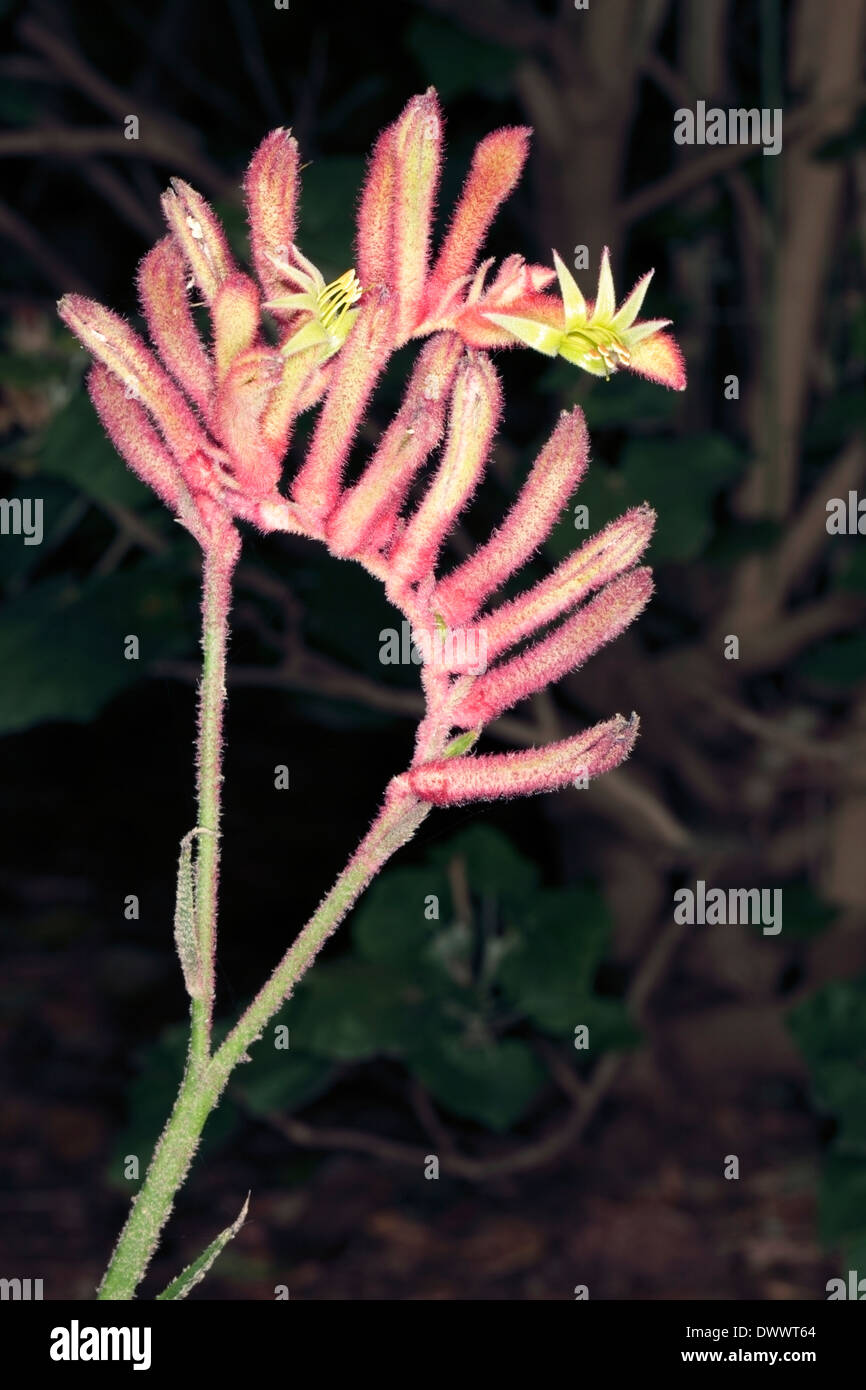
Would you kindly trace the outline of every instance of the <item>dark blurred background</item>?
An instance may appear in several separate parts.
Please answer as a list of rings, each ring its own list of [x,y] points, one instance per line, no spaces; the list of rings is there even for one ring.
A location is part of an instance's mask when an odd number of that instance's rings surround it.
[[[490,750],[562,736],[615,711],[639,711],[642,735],[630,764],[587,790],[430,816],[285,1009],[289,1051],[261,1042],[213,1121],[144,1291],[151,1297],[230,1220],[252,1188],[251,1217],[194,1298],[329,1298],[568,1299],[584,1284],[593,1298],[824,1298],[826,1279],[866,1265],[866,633],[866,535],[856,533],[856,503],[864,492],[865,0],[599,0],[590,4],[451,0],[350,6],[262,0],[169,0],[144,6],[4,0],[0,152],[3,162],[0,389],[2,496],[44,499],[44,541],[0,536],[0,659],[3,1107],[2,1275],[45,1279],[45,1298],[91,1298],[130,1200],[129,1155],[144,1167],[180,1074],[186,1006],[170,931],[177,842],[193,823],[191,750],[197,665],[196,550],[112,453],[81,387],[84,358],[54,317],[58,294],[77,288],[134,317],[134,266],[161,231],[159,192],[178,173],[214,202],[243,255],[242,168],[272,126],[291,125],[306,159],[299,245],[330,277],[352,265],[353,204],[370,142],[412,94],[434,83],[446,108],[448,155],[439,212],[448,215],[477,139],[503,123],[535,127],[528,172],[491,233],[490,254],[590,256],[579,283],[592,295],[601,247],[610,244],[618,292],[654,265],[649,315],[670,314],[688,362],[689,389],[681,396],[624,374],[605,384],[526,352],[501,355],[508,409],[488,480],[451,547],[456,558],[497,522],[563,405],[581,402],[593,433],[593,468],[577,500],[589,507],[589,531],[645,497],[658,509],[655,600],[639,624],[587,667],[489,731]],[[388,776],[406,765],[419,703],[416,669],[381,665],[379,631],[397,622],[372,580],[303,541],[249,537],[237,591],[227,736],[219,1012],[227,1021],[259,985],[369,824]],[[783,151],[675,144],[674,111],[696,104],[783,109]],[[711,886],[783,889],[784,927],[677,925],[673,893],[702,879]],[[541,574],[585,537],[567,510],[534,570]],[[366,432],[373,439],[399,397],[404,359],[384,382]],[[827,501],[854,492],[854,534],[828,534]],[[139,637],[139,660],[123,658],[127,635]],[[439,1156],[440,1178],[425,1177],[425,1156]]]

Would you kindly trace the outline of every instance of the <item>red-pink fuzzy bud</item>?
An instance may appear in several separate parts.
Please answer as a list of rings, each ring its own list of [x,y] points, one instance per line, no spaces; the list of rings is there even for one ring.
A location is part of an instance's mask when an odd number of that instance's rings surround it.
[[[636,563],[649,542],[655,522],[655,511],[644,505],[632,509],[616,519],[564,561],[546,578],[527,591],[477,621],[485,633],[487,657],[491,660],[574,607],[590,593],[600,588]]]
[[[618,715],[577,736],[538,748],[512,753],[451,758],[421,765],[404,776],[415,796],[436,805],[443,806],[558,790],[576,782],[597,777],[617,766],[627,758],[637,737],[638,721],[636,714],[629,721]]]
[[[608,584],[597,596],[565,621],[548,636],[511,660],[489,669],[475,681],[455,711],[454,724],[463,728],[473,728],[485,725],[505,710],[556,681],[581,665],[593,654],[621,633],[644,608],[652,592],[651,572],[645,568],[631,571]]]
[[[481,141],[475,151],[464,189],[430,276],[430,289],[427,301],[428,311],[451,281],[471,271],[488,230],[500,205],[509,195],[517,183],[527,156],[530,130],[524,127],[509,127],[494,132]]]
[[[395,331],[399,340],[407,339],[419,318],[426,284],[432,217],[441,161],[441,116],[435,90],[431,89],[408,102],[397,121],[379,137],[372,154],[359,207],[357,246],[358,275],[363,286],[387,285],[395,297],[397,305]]]
[[[432,88],[410,102],[395,127],[394,151],[395,167],[395,196],[393,210],[393,285],[399,304],[397,331],[400,338],[407,338],[419,317],[427,276],[432,217],[441,161],[441,116],[436,95]]]
[[[163,195],[162,205],[168,224],[184,253],[195,281],[208,303],[212,302],[221,284],[235,269],[221,224],[207,201],[182,179],[171,179],[172,188]]]
[[[358,277],[364,288],[386,285],[389,281],[392,264],[392,242],[395,178],[394,139],[394,127],[390,126],[380,134],[371,152],[358,207],[356,243],[356,258]]]
[[[296,417],[306,407],[305,402],[309,395],[320,369],[317,364],[319,349],[316,345],[283,359],[284,364],[267,404],[261,423],[262,440],[279,457],[283,457],[287,449],[292,426]]]
[[[329,546],[335,554],[355,554],[366,547],[373,533],[380,533],[380,521],[387,514],[396,518],[413,478],[442,438],[446,405],[462,350],[459,338],[451,333],[436,334],[423,347],[417,358],[399,411],[385,432],[374,454],[358,482],[346,491],[329,521],[327,531]]]
[[[387,291],[366,293],[355,322],[346,341],[335,358],[330,382],[305,462],[291,485],[292,498],[317,522],[323,522],[338,502],[346,459],[378,377],[394,346],[394,305]]]
[[[175,462],[142,406],[126,393],[119,379],[101,363],[96,363],[89,370],[87,380],[88,391],[101,421],[114,446],[140,479],[151,488],[173,512],[180,511],[183,488],[179,471]]]
[[[217,381],[222,383],[235,359],[255,345],[258,336],[260,317],[260,299],[258,291],[251,278],[237,271],[221,284],[211,306]]]
[[[262,142],[254,154],[246,174],[244,186],[249,219],[253,259],[259,280],[268,298],[276,297],[281,288],[281,279],[275,269],[274,261],[287,262],[295,237],[299,154],[297,143],[288,130],[280,128],[271,132]]]
[[[232,365],[218,393],[214,415],[216,433],[230,455],[234,476],[240,488],[252,497],[261,497],[271,492],[280,480],[282,453],[263,437],[261,422],[282,372],[283,360],[275,351],[253,348],[239,355]]]
[[[393,591],[431,575],[442,541],[471,497],[484,469],[501,410],[502,396],[499,378],[488,357],[468,352],[458,370],[451,403],[448,433],[439,466],[427,492],[388,557],[394,582],[390,587]]]
[[[434,593],[433,607],[451,627],[467,622],[510,574],[517,570],[547,537],[560,512],[581,480],[587,466],[589,443],[585,420],[581,410],[576,406],[571,412],[563,412],[548,442],[541,451],[519,496],[502,525],[484,545],[440,582]]]
[[[496,299],[485,295],[478,303],[464,305],[448,318],[449,325],[453,326],[467,344],[487,349],[498,347],[519,347],[519,340],[504,328],[496,324],[488,315],[500,312],[502,306]],[[532,320],[541,327],[545,325],[560,331],[563,326],[563,309],[561,300],[544,292],[528,289],[516,299],[508,302],[506,313]]]
[[[138,278],[141,302],[151,339],[162,361],[185,392],[207,418],[211,406],[213,387],[213,366],[199,335],[190,307],[184,258],[174,238],[167,235],[141,261]]]
[[[130,395],[138,399],[154,419],[182,469],[187,458],[196,451],[209,452],[209,442],[187,401],[133,329],[120,317],[96,302],[76,294],[69,294],[60,301],[58,311],[62,319],[96,359],[100,361],[121,380]]]

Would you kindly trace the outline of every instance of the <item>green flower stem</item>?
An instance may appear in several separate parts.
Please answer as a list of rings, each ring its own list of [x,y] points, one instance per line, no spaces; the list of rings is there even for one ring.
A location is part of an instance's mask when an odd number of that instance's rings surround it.
[[[216,1105],[231,1072],[315,958],[322,945],[357,900],[367,883],[398,848],[408,841],[431,807],[407,795],[390,798],[349,864],[228,1037],[203,1068],[195,1065],[191,1054],[177,1100],[119,1240],[98,1295],[101,1300],[132,1300],[190,1165],[207,1118]]]
[[[176,1194],[183,1182],[190,1165],[205,1123],[219,1096],[219,1087],[215,1085],[208,1069],[193,1068],[190,1058],[173,1110],[157,1146],[143,1184],[135,1199],[97,1296],[100,1301],[131,1300],[147,1268],[161,1231],[170,1214]]]
[[[201,1069],[209,1058],[214,999],[216,928],[219,868],[219,842],[222,771],[222,732],[226,693],[225,689],[228,624],[232,578],[237,551],[236,542],[228,556],[220,546],[204,554],[202,618],[204,656],[200,689],[197,756],[197,829],[206,833],[198,834],[195,876],[195,929],[202,980],[200,997],[192,999],[191,1019],[190,1062],[194,1068]]]
[[[222,732],[231,577],[237,556],[237,537],[233,529],[205,558],[202,605],[204,662],[201,686],[198,737],[198,850],[195,895],[195,921],[202,985],[200,997],[192,999],[190,1045],[186,1068],[177,1099],[120,1236],[97,1296],[101,1300],[131,1300],[142,1280],[195,1153],[202,1131],[232,1072],[299,981],[329,937],[388,859],[411,838],[432,807],[411,794],[402,778],[393,781],[377,819],[333,887],[217,1051],[211,1055],[219,849]],[[443,679],[426,681],[429,710],[419,729],[415,763],[441,756],[451,728],[450,712],[468,682]]]

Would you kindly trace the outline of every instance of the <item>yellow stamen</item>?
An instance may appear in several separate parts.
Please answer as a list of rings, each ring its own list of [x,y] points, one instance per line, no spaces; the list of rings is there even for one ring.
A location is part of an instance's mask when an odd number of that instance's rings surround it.
[[[350,269],[318,292],[317,299],[317,316],[324,329],[329,331],[337,327],[351,307],[357,302],[363,291],[354,269]]]

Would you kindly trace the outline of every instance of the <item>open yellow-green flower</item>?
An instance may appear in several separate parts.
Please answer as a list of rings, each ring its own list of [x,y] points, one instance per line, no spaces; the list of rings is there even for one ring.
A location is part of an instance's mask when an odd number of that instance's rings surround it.
[[[264,306],[273,310],[307,311],[311,316],[301,327],[285,341],[280,350],[283,356],[291,356],[317,344],[325,346],[324,360],[336,353],[344,342],[357,316],[357,311],[352,308],[363,292],[354,269],[349,270],[327,285],[319,269],[293,245],[292,250],[294,264],[274,262],[281,274],[300,288],[296,291],[271,300]]]
[[[486,312],[487,318],[526,345],[548,356],[560,356],[591,374],[608,378],[623,366],[679,390],[685,387],[685,374],[680,352],[672,337],[662,331],[671,322],[665,318],[635,322],[644,300],[653,272],[643,275],[618,310],[608,250],[605,246],[602,257],[595,303],[588,304],[572,275],[557,253],[553,253],[562,301],[564,325],[516,315]]]

